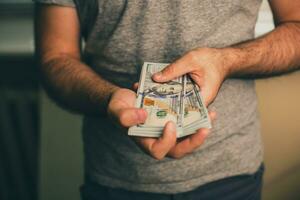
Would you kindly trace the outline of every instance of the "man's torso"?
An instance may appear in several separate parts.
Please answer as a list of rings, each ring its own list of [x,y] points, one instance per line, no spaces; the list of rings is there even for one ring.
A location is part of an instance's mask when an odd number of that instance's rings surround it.
[[[174,193],[187,191],[209,182],[233,175],[255,172],[262,160],[262,153],[256,107],[256,98],[253,80],[228,79],[224,82],[216,99],[210,107],[218,113],[218,118],[214,124],[211,133],[203,146],[193,153],[179,160],[167,158],[159,162],[143,152],[124,131],[116,127],[109,119],[85,117],[83,129],[86,161],[85,160],[86,173],[89,179],[104,185],[132,190],[165,193]],[[189,50],[200,47],[223,47],[254,38],[254,28],[257,16],[260,0],[190,0],[182,1],[165,0],[161,1],[155,0],[146,1],[142,0],[99,0],[99,13],[87,40],[85,51],[87,62],[92,68],[104,78],[120,86],[130,88],[133,83],[137,81],[143,61],[162,62],[171,62],[178,58]]]

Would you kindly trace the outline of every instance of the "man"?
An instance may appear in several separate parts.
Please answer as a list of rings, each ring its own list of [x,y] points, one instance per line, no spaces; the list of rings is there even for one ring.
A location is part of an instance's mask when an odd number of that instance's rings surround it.
[[[251,78],[279,74],[295,70],[300,66],[300,0],[274,0],[270,2],[277,26],[273,32],[254,40],[254,29],[261,0],[227,0],[223,1],[201,0],[174,1],[168,0],[134,0],[130,1],[114,0],[98,0],[98,13],[86,35],[86,44],[83,52],[85,64],[82,60],[80,49],[80,25],[77,10],[73,0],[37,0],[38,4],[36,19],[37,52],[43,82],[50,96],[62,106],[85,115],[83,129],[85,156],[85,185],[82,190],[82,199],[260,199],[262,176],[262,150],[257,113],[254,83]],[[171,63],[165,70],[153,76],[154,81],[165,82],[187,73],[199,85],[206,104],[211,111],[210,116],[214,119],[217,112],[219,118],[214,122],[212,130],[200,129],[196,133],[181,140],[176,140],[176,131],[173,122],[167,122],[161,137],[157,139],[140,137],[132,138],[126,135],[126,128],[144,122],[148,114],[142,109],[134,108],[135,93],[131,86],[137,81],[143,61]]]

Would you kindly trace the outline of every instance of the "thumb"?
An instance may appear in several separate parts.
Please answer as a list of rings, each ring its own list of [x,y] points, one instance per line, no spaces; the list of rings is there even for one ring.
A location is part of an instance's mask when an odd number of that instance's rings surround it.
[[[191,71],[189,67],[183,62],[179,60],[169,65],[161,71],[156,73],[152,76],[152,79],[157,82],[166,82],[183,75],[190,72]]]
[[[147,117],[147,113],[144,109],[132,108],[121,109],[116,115],[117,120],[118,119],[120,125],[124,127],[130,127],[139,124],[144,123]]]

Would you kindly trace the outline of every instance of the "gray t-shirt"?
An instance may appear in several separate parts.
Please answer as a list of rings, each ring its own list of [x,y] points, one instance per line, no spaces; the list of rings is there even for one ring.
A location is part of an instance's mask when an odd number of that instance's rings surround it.
[[[208,108],[217,111],[218,118],[213,125],[212,131],[202,146],[193,153],[188,155],[181,159],[166,158],[159,161],[146,154],[121,130],[117,127],[107,118],[84,117],[83,133],[85,156],[85,172],[87,177],[99,184],[131,190],[164,193],[175,193],[188,191],[206,183],[226,177],[242,174],[254,173],[262,162],[262,149],[257,112],[257,102],[253,80],[228,79],[223,84],[216,99]],[[93,27],[86,42],[85,53],[88,59],[88,64],[104,78],[120,86],[130,88],[133,83],[137,81],[141,67],[144,61],[169,63],[190,50],[199,47],[224,47],[254,38],[255,25],[261,0],[118,0],[99,0],[99,12]],[[37,2],[57,4],[67,6],[74,6],[73,0],[36,0]]]

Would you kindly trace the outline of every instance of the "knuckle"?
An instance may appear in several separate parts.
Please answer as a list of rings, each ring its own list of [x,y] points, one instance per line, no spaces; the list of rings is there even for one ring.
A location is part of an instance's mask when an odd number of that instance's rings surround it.
[[[162,160],[164,157],[165,156],[161,153],[155,151],[151,151],[150,154],[151,156],[157,160]]]
[[[205,139],[203,138],[199,138],[199,140],[192,143],[191,144],[191,145],[193,149],[192,151],[191,149],[191,152],[196,149],[200,147],[204,142]]]
[[[178,153],[172,153],[174,154],[170,154],[170,158],[171,157],[175,159],[179,159],[183,157],[184,156]]]
[[[172,131],[172,136],[170,140],[170,146],[172,146],[172,147],[176,145],[177,139],[177,138],[176,134],[177,136],[176,131],[174,131],[173,133]]]
[[[198,60],[198,53],[194,50],[192,51],[191,51],[188,53],[189,59],[193,62]]]
[[[164,70],[163,69],[163,73],[164,75],[173,74],[175,72],[175,68],[174,65],[171,65],[168,67]]]
[[[122,126],[126,126],[127,124],[127,113],[124,111],[120,111],[119,118],[119,122]]]
[[[169,152],[169,155],[171,158],[178,159],[182,158],[184,155],[184,153],[177,151],[179,150],[176,150]]]

